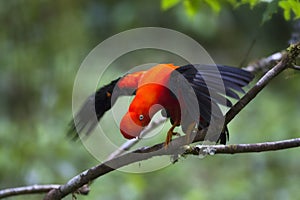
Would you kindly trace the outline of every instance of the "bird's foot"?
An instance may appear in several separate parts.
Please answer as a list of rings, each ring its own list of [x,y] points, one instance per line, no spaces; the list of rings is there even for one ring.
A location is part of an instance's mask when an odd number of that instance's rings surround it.
[[[172,136],[179,136],[181,135],[177,132],[175,132],[173,131],[176,126],[172,126],[168,132],[167,135],[164,145],[164,146],[166,150],[168,146],[172,140]]]
[[[175,132],[174,131],[175,127],[179,125],[180,123],[176,121],[176,122],[172,124],[172,126],[169,130],[167,134],[167,135],[164,145],[165,149],[167,149],[169,144],[170,144],[171,140],[172,140],[172,136],[176,135],[180,135],[179,133]]]

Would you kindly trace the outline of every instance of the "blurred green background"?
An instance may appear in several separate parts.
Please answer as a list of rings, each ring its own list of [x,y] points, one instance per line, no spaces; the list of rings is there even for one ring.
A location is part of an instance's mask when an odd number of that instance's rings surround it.
[[[37,184],[64,183],[78,173],[98,163],[80,143],[75,143],[66,138],[67,125],[72,115],[72,89],[76,73],[82,61],[93,48],[108,37],[131,28],[150,26],[170,28],[186,34],[199,42],[210,54],[216,63],[238,66],[244,61],[249,62],[281,50],[287,47],[291,34],[293,22],[286,22],[280,14],[274,15],[271,20],[262,25],[262,14],[265,9],[264,4],[251,9],[247,5],[234,9],[225,6],[217,16],[208,9],[204,10],[192,17],[187,16],[183,8],[178,6],[166,11],[161,10],[159,1],[73,1],[69,0],[59,1],[42,0],[38,1],[2,1],[0,3],[0,127],[0,188]],[[88,196],[78,196],[78,199],[175,199],[299,199],[300,168],[299,149],[291,149],[278,152],[232,155],[218,155],[201,159],[191,156],[161,170],[143,174],[133,174],[115,171],[95,181]],[[229,126],[231,134],[229,143],[248,143],[281,140],[300,136],[300,110],[298,106],[300,99],[299,73],[291,70],[280,75],[235,118]],[[41,199],[44,195],[29,195],[29,199]],[[255,40],[253,49],[247,57],[246,53]],[[133,66],[139,58],[131,57]],[[23,199],[24,197],[14,197],[13,199]]]

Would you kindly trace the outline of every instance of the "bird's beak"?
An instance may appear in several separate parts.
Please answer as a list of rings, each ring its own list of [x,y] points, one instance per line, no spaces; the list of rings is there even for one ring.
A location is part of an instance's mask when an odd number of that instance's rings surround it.
[[[127,139],[132,139],[138,137],[139,137],[141,132],[144,128],[141,123],[138,122],[140,121],[135,122],[136,117],[135,116],[134,117],[135,113],[127,112],[122,119],[120,125],[120,130],[123,136]]]

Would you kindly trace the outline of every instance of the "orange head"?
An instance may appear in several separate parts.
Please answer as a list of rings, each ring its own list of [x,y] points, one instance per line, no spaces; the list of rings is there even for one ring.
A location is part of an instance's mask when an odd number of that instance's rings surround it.
[[[127,112],[123,117],[120,124],[120,130],[122,134],[125,138],[130,139],[137,137],[139,137],[141,132],[144,128],[144,127],[148,125],[151,119],[150,118],[148,115],[140,114],[139,114],[135,112]]]

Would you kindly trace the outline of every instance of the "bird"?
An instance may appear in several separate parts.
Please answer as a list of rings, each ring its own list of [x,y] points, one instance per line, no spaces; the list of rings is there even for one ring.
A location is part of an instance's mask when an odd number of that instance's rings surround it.
[[[124,138],[129,139],[140,137],[142,130],[149,125],[153,117],[157,112],[161,111],[162,115],[170,119],[171,127],[167,133],[166,139],[164,143],[166,147],[171,141],[173,136],[178,134],[174,130],[176,127],[181,126],[182,131],[187,134],[191,127],[201,130],[209,126],[214,118],[224,117],[221,110],[220,106],[233,107],[232,99],[239,99],[239,93],[245,93],[244,87],[248,85],[254,78],[253,74],[245,70],[239,68],[223,65],[190,64],[179,66],[169,63],[155,64],[149,69],[126,74],[99,88],[95,93],[90,95],[74,117],[70,124],[68,134],[73,136],[73,138],[78,138],[79,134],[88,135],[91,133],[103,116],[115,103],[120,96],[134,96],[134,97],[120,123],[120,131]],[[225,145],[229,136],[229,132],[227,126],[225,125],[216,141]]]

